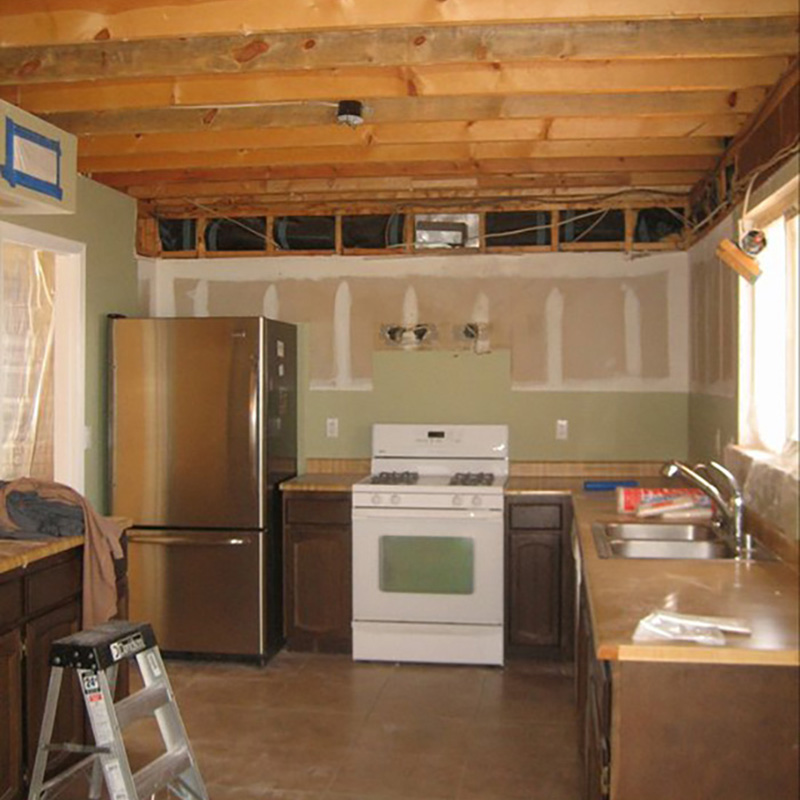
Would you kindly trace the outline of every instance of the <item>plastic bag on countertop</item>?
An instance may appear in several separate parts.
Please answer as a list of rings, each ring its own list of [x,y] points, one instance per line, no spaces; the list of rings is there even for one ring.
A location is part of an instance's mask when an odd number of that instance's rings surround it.
[[[695,616],[662,610],[652,613],[640,620],[633,635],[633,641],[639,643],[659,641],[675,641],[692,642],[705,645],[718,646],[724,645],[726,641],[723,631],[749,635],[751,630],[743,621],[731,618]]]

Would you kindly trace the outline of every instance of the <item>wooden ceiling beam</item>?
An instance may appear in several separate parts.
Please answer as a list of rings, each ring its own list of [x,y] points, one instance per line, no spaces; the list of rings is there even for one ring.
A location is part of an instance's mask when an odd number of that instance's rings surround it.
[[[479,62],[496,63],[542,59],[575,60],[770,56],[797,53],[798,20],[784,17],[758,19],[730,19],[622,21],[534,25],[509,24],[484,26],[390,28],[373,30],[278,32],[261,35],[212,36],[131,41],[101,41],[72,45],[47,44],[36,47],[0,47],[0,85],[155,77],[164,75],[235,74],[271,71]]]
[[[372,124],[488,119],[513,119],[623,116],[631,118],[638,117],[751,114],[761,105],[768,91],[764,88],[754,87],[736,91],[725,90],[680,92],[598,94],[489,96],[379,98],[369,101],[364,110],[365,121]],[[127,134],[138,132],[146,134],[177,132],[188,134],[199,131],[216,131],[326,125],[334,120],[334,108],[314,102],[270,106],[208,109],[174,108],[137,110],[68,112],[41,115],[49,122],[79,136]]]
[[[95,136],[82,137],[79,141],[79,158],[167,153],[174,151],[198,153],[221,150],[347,146],[362,145],[479,142],[503,142],[541,140],[567,140],[645,138],[715,137],[735,135],[747,119],[746,115],[730,115],[724,116],[631,118],[593,118],[505,120],[480,120],[473,122],[416,122],[380,125],[363,125],[353,129],[338,125],[311,126],[239,131],[215,131],[184,133]]]
[[[206,151],[201,153],[177,152],[137,155],[78,157],[79,171],[94,175],[107,172],[185,168],[224,168],[232,166],[261,166],[366,162],[389,164],[393,162],[462,161],[476,161],[498,159],[517,159],[534,161],[538,159],[649,156],[716,155],[724,151],[724,140],[712,137],[621,140],[479,142],[385,145],[362,145],[326,147]]]
[[[397,162],[390,164],[375,164],[363,162],[304,165],[274,165],[263,167],[226,167],[218,169],[170,169],[129,172],[124,171],[99,173],[93,177],[104,184],[123,190],[133,186],[150,186],[156,192],[174,182],[201,183],[228,181],[241,183],[262,180],[335,179],[361,177],[418,177],[423,174],[430,179],[458,176],[496,176],[511,175],[521,180],[542,175],[556,175],[567,172],[584,173],[616,173],[624,180],[624,173],[685,171],[706,172],[713,168],[716,162],[716,155],[699,156],[684,156],[552,158],[537,161],[534,170],[529,160],[503,158],[473,162]]]
[[[391,177],[319,179],[184,182],[156,185],[135,185],[128,187],[128,194],[134,198],[159,201],[211,198],[215,197],[246,198],[259,196],[270,197],[322,196],[335,197],[366,197],[395,192],[399,195],[432,189],[453,191],[474,190],[489,192],[501,189],[511,191],[528,192],[535,189],[612,187],[624,185],[634,187],[663,186],[690,186],[704,174],[694,171],[659,172],[635,172],[623,177],[618,173],[598,173],[542,174],[523,177],[480,175],[467,178],[433,178]]]
[[[499,64],[469,64],[414,67],[291,71],[278,74],[201,76],[123,81],[104,81],[0,87],[0,97],[35,114],[70,111],[111,110],[181,106],[218,107],[245,104],[308,101],[332,102],[344,98],[415,97],[541,94],[696,91],[701,90],[736,90],[744,86],[771,86],[787,68],[791,59],[780,57],[760,58],[557,62],[551,61]]]
[[[603,3],[588,3],[583,0],[503,0],[420,0],[414,3],[388,3],[383,0],[327,0],[323,3],[312,0],[268,4],[260,0],[172,0],[168,6],[148,0],[110,3],[104,0],[4,0],[0,46],[20,46],[85,42],[96,40],[127,40],[283,31],[326,30],[412,26],[439,26],[506,23],[577,22],[600,20],[697,19],[793,16],[798,12],[795,0],[762,0],[759,4],[743,0],[653,0],[644,4],[637,0],[609,0]]]

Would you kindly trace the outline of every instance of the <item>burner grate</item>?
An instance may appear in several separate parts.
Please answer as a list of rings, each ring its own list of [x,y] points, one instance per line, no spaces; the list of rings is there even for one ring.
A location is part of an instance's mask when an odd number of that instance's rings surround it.
[[[492,486],[494,483],[494,474],[489,472],[457,472],[451,478],[450,485],[459,486]]]
[[[377,474],[370,477],[370,483],[378,485],[382,484],[395,485],[412,485],[417,484],[419,480],[419,476],[418,472],[412,471],[392,472],[388,471],[382,471]]]

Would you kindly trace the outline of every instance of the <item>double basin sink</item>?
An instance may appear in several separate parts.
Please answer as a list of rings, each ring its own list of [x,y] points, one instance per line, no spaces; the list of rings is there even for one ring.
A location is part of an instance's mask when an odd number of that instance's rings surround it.
[[[672,522],[668,523],[644,522],[599,522],[593,524],[592,531],[599,556],[603,558],[697,559],[732,559],[736,557],[736,550],[719,532],[714,526],[707,524]],[[756,560],[770,559],[770,554],[758,545],[747,557]]]

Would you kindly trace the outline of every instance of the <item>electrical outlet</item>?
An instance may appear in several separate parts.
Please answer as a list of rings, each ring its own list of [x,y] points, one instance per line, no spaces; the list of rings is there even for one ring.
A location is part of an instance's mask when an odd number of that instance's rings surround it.
[[[326,436],[329,438],[338,438],[339,433],[338,418],[327,418],[326,423]]]
[[[556,427],[555,438],[558,440],[568,440],[568,420],[564,419],[560,419],[556,421]]]

